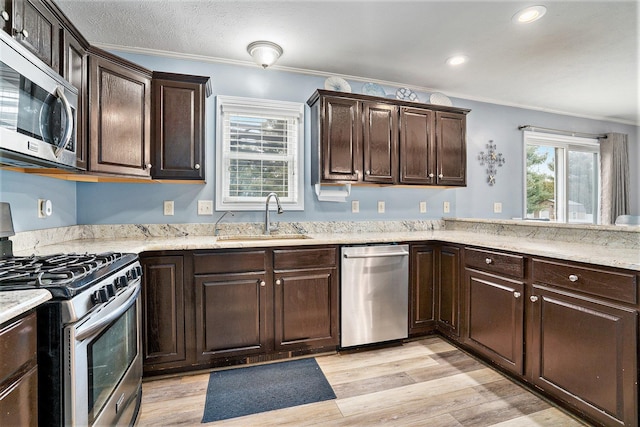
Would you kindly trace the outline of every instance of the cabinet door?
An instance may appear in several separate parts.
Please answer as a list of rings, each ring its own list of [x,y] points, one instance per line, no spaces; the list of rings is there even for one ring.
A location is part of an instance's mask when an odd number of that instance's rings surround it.
[[[437,141],[436,145],[437,149],[436,157],[437,161],[437,183],[441,185],[462,186],[466,186],[466,116],[463,114],[444,112],[436,112],[436,137]]]
[[[558,291],[534,284],[529,304],[531,336],[526,355],[531,365],[531,379],[533,383],[558,398],[563,400],[604,425],[638,426],[637,352],[638,320],[636,311],[593,299],[584,298],[571,293]]]
[[[434,140],[434,113],[429,110],[401,107],[400,114],[400,182],[410,184],[435,184],[436,163],[435,158],[436,154]]]
[[[13,10],[12,6],[13,0],[0,0],[0,29],[8,34],[12,34],[12,21],[13,15],[12,10]]]
[[[321,101],[322,105],[321,131],[322,169],[322,180],[338,181],[358,181],[362,173],[362,146],[360,107],[360,103],[356,100],[338,97],[323,97]]]
[[[265,353],[268,349],[268,342],[270,338],[267,334],[267,309],[272,306],[267,304],[268,294],[265,273],[248,273],[195,276],[196,329],[196,349],[198,362],[208,362],[217,358]]]
[[[439,272],[437,260],[437,250],[435,246],[425,245],[419,245],[411,247],[410,272],[410,305],[409,334],[421,334],[431,332],[435,327],[435,289]]]
[[[90,77],[90,140],[89,144],[90,158],[89,170],[95,172],[150,177],[150,78],[129,68],[107,59],[92,54],[89,59]]]
[[[14,37],[24,46],[50,67],[55,70],[59,70],[59,25],[54,16],[40,0],[14,0]]]
[[[363,128],[364,182],[396,183],[398,174],[398,116],[397,107],[388,104],[380,103],[365,102],[362,104]]]
[[[0,425],[5,426],[18,426],[25,427],[30,426],[34,427],[38,426],[38,366],[34,366],[23,375],[19,377],[5,389],[0,389]]]
[[[328,268],[280,272],[276,271],[274,275],[275,279],[274,307],[275,311],[275,350],[290,350],[314,347],[338,346],[338,281],[336,268]]]
[[[61,63],[61,75],[75,87],[78,89],[78,103],[76,111],[77,120],[76,124],[77,140],[76,147],[77,167],[87,170],[87,144],[88,140],[87,135],[87,125],[88,119],[87,115],[88,93],[88,57],[85,49],[75,37],[65,29],[62,33],[63,57]]]
[[[440,272],[439,279],[437,305],[437,312],[438,328],[448,335],[459,336],[459,298],[460,276],[460,248],[449,246],[441,246],[438,252],[438,261]]]
[[[521,376],[524,372],[524,340],[523,336],[524,320],[524,283],[503,278],[488,274],[484,274],[472,269],[466,269],[465,279],[466,287],[466,316],[467,328],[465,328],[465,343],[490,359],[495,363]]]
[[[144,270],[142,295],[143,309],[143,352],[145,371],[156,370],[164,364],[175,366],[177,362],[184,362],[187,358],[187,353],[185,333],[185,312],[184,265],[182,256],[143,257],[142,262]]]
[[[156,78],[154,73],[153,88],[154,131],[153,140],[154,166],[151,173],[154,178],[175,179],[193,179],[204,180],[205,175],[204,160],[204,110],[205,95],[204,85],[209,78],[202,78],[200,82],[193,81],[195,76],[171,75],[175,78]],[[165,77],[169,75],[162,73]]]

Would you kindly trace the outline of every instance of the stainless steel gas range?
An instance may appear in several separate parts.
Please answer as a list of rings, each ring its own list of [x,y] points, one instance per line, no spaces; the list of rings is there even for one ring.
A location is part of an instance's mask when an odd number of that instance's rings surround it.
[[[68,254],[22,257],[6,256],[0,260],[0,291],[7,290],[41,288],[51,292],[53,299],[38,308],[38,408],[40,426],[133,425],[137,417],[141,399],[141,382],[142,374],[140,302],[141,277],[142,271],[137,255],[122,253]]]

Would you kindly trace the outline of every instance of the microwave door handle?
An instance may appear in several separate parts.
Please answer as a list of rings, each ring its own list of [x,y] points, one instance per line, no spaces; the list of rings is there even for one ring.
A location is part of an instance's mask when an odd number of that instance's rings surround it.
[[[73,121],[72,110],[70,105],[67,99],[61,86],[56,86],[56,94],[61,101],[64,107],[66,114],[67,118],[67,122],[63,138],[61,143],[56,146],[54,152],[55,156],[58,157],[64,149],[70,140],[72,136],[73,128]]]

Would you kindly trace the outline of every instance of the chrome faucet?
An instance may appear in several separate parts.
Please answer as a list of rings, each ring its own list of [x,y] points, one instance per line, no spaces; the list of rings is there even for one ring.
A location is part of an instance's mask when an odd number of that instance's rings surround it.
[[[216,236],[219,234],[219,230],[218,225],[223,218],[228,214],[229,214],[234,217],[234,213],[231,211],[225,211],[218,219],[215,223],[214,226],[214,236]]]
[[[270,223],[269,204],[271,197],[275,197],[277,205],[277,214],[282,214],[283,210],[278,196],[275,192],[272,192],[267,195],[266,199],[265,214],[265,219],[264,234],[269,235],[272,230]],[[273,231],[277,231],[277,228],[274,228]]]

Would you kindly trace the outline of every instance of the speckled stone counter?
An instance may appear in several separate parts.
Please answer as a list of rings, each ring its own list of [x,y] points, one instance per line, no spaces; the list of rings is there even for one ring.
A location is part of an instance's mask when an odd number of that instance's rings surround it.
[[[7,291],[0,292],[0,324],[2,324],[13,319],[47,301],[52,297],[48,291],[39,289],[33,290]]]
[[[104,226],[106,234],[95,233],[92,238],[81,238],[60,243],[16,250],[16,255],[98,252],[113,251],[139,253],[149,251],[214,249],[337,244],[355,244],[401,242],[423,242],[436,241],[511,251],[536,256],[543,256],[565,260],[622,268],[640,271],[640,245],[635,244],[637,238],[640,243],[640,231],[631,229],[625,231],[626,243],[610,237],[589,240],[589,233],[581,232],[579,240],[564,236],[566,241],[555,236],[547,238],[533,237],[524,232],[520,235],[492,230],[469,230],[445,229],[441,221],[415,223],[411,222],[383,223],[373,229],[360,223],[350,228],[341,223],[324,223],[329,226],[315,228],[298,224],[281,227],[282,233],[304,233],[309,239],[221,240],[214,236],[212,230],[209,235],[193,235],[187,226],[152,226],[132,225]],[[257,225],[233,224],[233,230],[224,230],[224,234],[260,234]],[[122,236],[135,236],[128,239]]]

